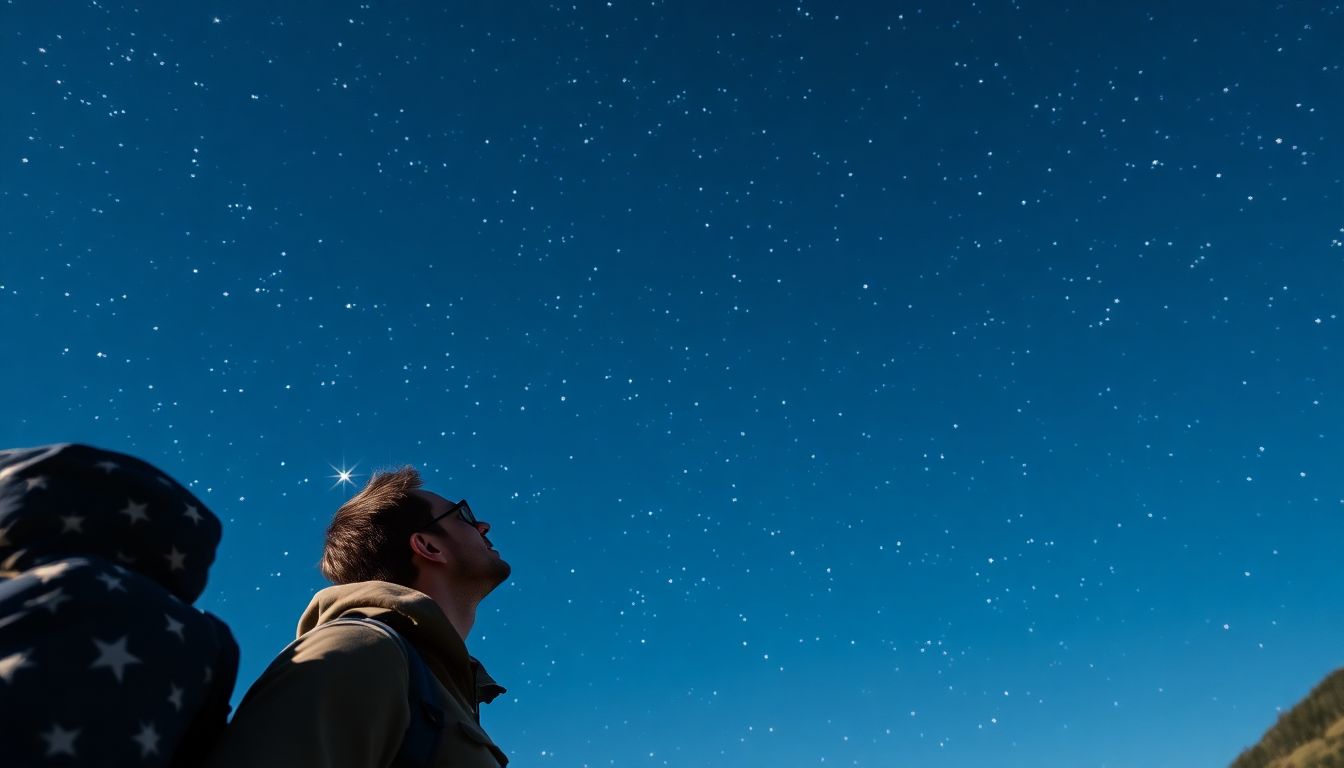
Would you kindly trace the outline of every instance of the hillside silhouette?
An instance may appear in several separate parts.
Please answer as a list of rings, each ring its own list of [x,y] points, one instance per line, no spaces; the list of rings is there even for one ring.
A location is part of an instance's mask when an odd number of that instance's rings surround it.
[[[1307,697],[1281,716],[1257,744],[1244,751],[1232,764],[1230,768],[1344,768],[1344,668],[1331,673],[1309,693]]]

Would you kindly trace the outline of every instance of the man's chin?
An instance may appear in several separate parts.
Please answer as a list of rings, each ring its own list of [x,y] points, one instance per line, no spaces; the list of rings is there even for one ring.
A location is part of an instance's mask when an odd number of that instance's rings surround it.
[[[492,573],[495,580],[495,587],[507,580],[511,574],[511,565],[496,553],[493,566]]]

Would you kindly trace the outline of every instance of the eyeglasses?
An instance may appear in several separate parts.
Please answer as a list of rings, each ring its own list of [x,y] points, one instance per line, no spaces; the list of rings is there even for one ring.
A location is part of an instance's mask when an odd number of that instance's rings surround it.
[[[468,503],[464,498],[456,503],[450,506],[448,510],[436,516],[418,530],[423,530],[432,526],[445,517],[456,513],[460,519],[476,528],[479,524],[477,520],[474,516]]]

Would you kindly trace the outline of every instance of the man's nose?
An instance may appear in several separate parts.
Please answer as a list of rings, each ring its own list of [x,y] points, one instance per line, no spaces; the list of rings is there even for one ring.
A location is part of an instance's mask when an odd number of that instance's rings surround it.
[[[485,521],[476,521],[476,527],[481,535],[485,535],[490,531],[491,527],[489,523]]]

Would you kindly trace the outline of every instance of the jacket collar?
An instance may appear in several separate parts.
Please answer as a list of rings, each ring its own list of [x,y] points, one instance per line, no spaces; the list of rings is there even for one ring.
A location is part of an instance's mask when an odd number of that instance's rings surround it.
[[[474,657],[469,657],[474,672],[476,697],[479,703],[490,703],[500,694],[507,692],[507,689],[497,683],[489,674],[479,660]]]
[[[506,690],[493,679],[478,660],[469,655],[464,641],[439,607],[430,597],[414,589],[388,582],[370,581],[329,587],[318,592],[300,619],[297,634],[301,635],[322,624],[344,617],[364,617],[383,621],[407,638],[421,654],[432,671],[444,686],[475,712],[480,702],[489,703]]]

